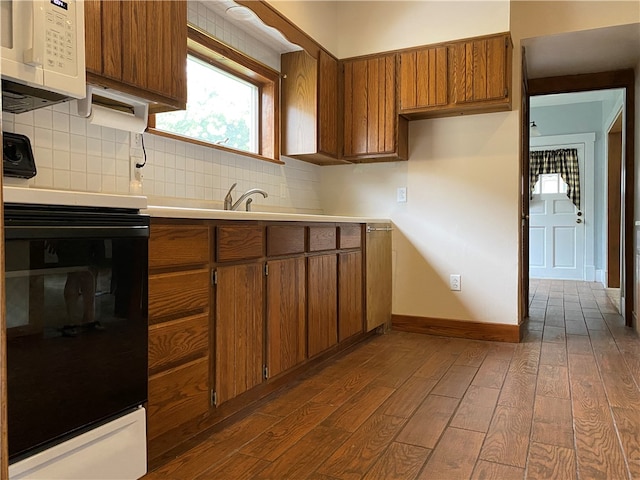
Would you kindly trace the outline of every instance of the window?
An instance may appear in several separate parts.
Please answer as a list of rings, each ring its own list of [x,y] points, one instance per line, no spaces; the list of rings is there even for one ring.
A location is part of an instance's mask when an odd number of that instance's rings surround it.
[[[279,147],[277,131],[279,74],[268,67],[223,44],[197,28],[188,26],[187,84],[187,109],[183,111],[160,113],[150,118],[150,129],[153,133],[226,150],[240,151],[251,156],[279,163]]]
[[[187,89],[188,95],[187,110],[183,111],[162,113],[156,116],[155,128],[161,130],[215,144],[258,154],[258,87],[188,54],[187,61]]]
[[[559,173],[554,173],[552,174],[541,174],[533,189],[533,194],[548,194],[567,193],[567,185],[564,181]]]

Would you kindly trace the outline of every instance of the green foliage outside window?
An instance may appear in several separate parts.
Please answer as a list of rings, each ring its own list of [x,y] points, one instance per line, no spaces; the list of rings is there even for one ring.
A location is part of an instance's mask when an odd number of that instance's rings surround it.
[[[257,153],[257,140],[258,91],[257,87],[195,58],[187,56],[187,107],[186,111],[169,112],[156,115],[156,128],[165,131],[211,143],[250,152]]]

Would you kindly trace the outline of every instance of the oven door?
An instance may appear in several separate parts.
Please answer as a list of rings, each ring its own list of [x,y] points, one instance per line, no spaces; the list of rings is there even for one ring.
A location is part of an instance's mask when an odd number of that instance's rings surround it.
[[[144,403],[147,398],[147,251],[149,221],[147,216],[119,212],[75,209],[61,210],[35,210],[31,207],[5,207],[5,271],[7,340],[9,451],[12,462],[90,429]]]

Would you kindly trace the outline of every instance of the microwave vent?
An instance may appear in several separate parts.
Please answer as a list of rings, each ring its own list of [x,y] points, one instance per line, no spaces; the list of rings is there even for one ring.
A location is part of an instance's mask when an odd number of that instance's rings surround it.
[[[21,84],[16,83],[2,78],[2,110],[11,113],[18,114],[70,100],[68,96]]]

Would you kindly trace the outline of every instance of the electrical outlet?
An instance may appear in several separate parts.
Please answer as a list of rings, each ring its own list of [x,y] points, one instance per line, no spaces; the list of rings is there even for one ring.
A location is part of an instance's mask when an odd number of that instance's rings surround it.
[[[397,203],[407,203],[407,188],[405,187],[398,187],[397,190]]]
[[[141,133],[131,132],[130,142],[130,146],[131,148],[142,149],[142,135]]]
[[[460,291],[461,289],[461,275],[457,274],[451,274],[450,277],[450,290],[455,291]]]

